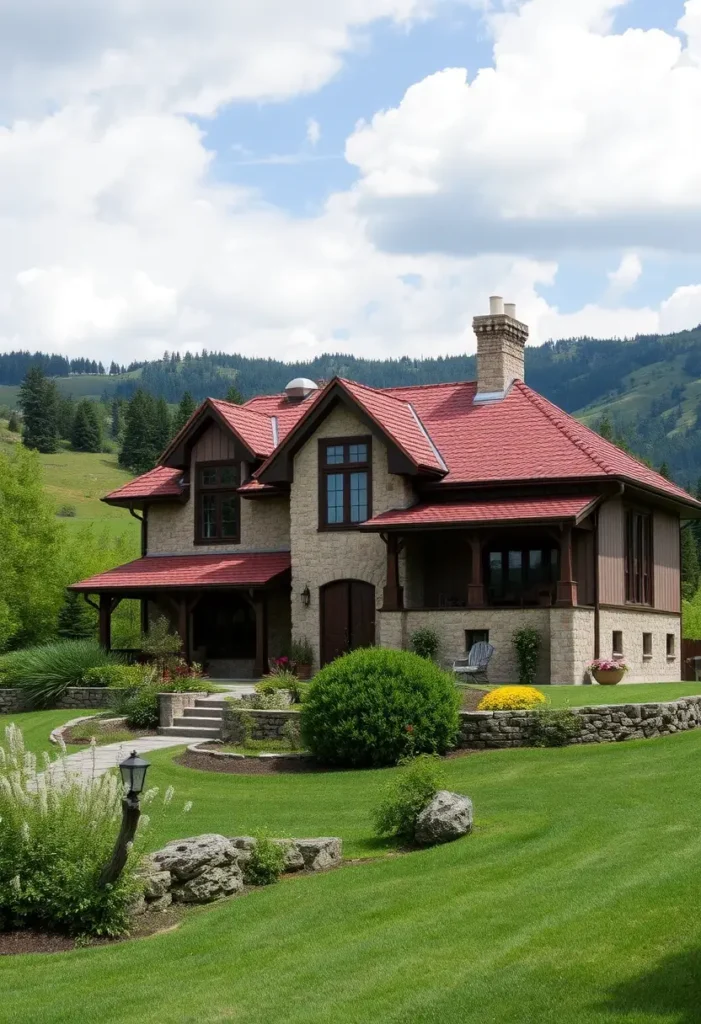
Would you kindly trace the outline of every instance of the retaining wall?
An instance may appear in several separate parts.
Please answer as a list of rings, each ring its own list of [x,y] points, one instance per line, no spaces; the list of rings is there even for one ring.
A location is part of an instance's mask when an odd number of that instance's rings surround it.
[[[113,696],[115,689],[105,687],[68,687],[63,696],[50,706],[56,709],[107,709],[113,706],[114,700]],[[26,711],[31,709],[24,696],[23,692],[17,688],[0,688],[0,714],[11,714]]]
[[[222,721],[222,737],[225,742],[238,741],[241,737],[240,715],[244,713],[249,715],[252,726],[251,739],[260,740],[285,739],[284,730],[287,722],[300,723],[300,712],[284,710],[270,710],[239,708],[225,705]]]

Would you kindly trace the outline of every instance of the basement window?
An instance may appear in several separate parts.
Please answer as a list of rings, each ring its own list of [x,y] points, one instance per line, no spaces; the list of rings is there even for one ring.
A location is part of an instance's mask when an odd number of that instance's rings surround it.
[[[489,643],[489,630],[480,630],[474,629],[465,631],[465,638],[466,644],[465,649],[468,654],[474,645],[482,642]]]
[[[653,655],[652,644],[652,633],[646,632],[643,635],[643,659],[651,659]]]
[[[675,642],[676,638],[674,633],[667,633],[666,638],[666,652],[667,658],[671,660],[676,657],[675,646]]]
[[[615,630],[612,634],[612,653],[614,657],[622,657],[624,652],[623,647],[623,632],[619,630]]]

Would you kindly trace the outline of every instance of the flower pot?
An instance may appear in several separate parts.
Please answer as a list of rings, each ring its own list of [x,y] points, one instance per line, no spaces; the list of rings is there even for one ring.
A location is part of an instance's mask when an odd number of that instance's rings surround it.
[[[616,685],[622,680],[625,673],[624,669],[615,669],[613,670],[592,670],[592,673],[597,683],[601,685]]]
[[[311,679],[312,669],[312,664],[297,664],[296,669],[296,673],[298,677],[301,681],[305,681]]]

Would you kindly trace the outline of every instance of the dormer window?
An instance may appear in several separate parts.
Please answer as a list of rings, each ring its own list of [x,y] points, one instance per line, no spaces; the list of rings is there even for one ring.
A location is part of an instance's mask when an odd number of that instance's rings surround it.
[[[240,542],[240,498],[237,492],[240,481],[239,463],[229,462],[207,462],[196,464],[196,518],[195,543],[199,544],[236,543]]]
[[[371,516],[371,436],[323,439],[319,441],[319,528],[323,530],[346,529],[352,528],[365,521]]]

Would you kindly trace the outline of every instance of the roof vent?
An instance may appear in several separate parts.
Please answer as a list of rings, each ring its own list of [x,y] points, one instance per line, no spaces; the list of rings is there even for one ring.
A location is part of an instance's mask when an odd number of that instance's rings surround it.
[[[303,401],[312,393],[319,390],[318,385],[313,381],[307,378],[299,377],[292,380],[285,386],[285,395],[289,401]]]

